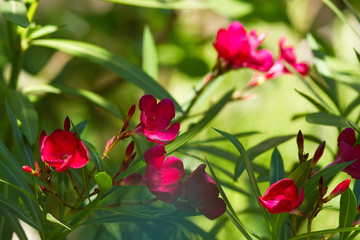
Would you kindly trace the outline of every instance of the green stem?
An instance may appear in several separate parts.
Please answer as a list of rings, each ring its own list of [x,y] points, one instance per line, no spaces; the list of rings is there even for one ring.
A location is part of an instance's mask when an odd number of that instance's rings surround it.
[[[72,176],[70,170],[65,171],[67,172],[68,176],[73,187],[78,197],[78,199],[82,199],[82,197],[76,184],[75,181],[74,181]]]

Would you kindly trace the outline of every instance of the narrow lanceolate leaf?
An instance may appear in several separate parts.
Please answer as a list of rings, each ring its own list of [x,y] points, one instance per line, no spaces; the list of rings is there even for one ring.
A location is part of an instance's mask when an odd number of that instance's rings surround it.
[[[339,116],[334,115],[329,113],[319,112],[317,113],[312,113],[307,115],[306,117],[306,121],[310,123],[322,125],[334,126],[337,127],[351,127],[348,120],[346,118]],[[356,125],[354,122],[353,125],[354,123],[356,127]]]
[[[154,0],[104,0],[107,1],[114,2],[114,3],[130,5],[134,6],[150,8],[169,9],[206,9],[211,7],[210,3],[205,2],[191,1],[180,1],[166,2]]]
[[[36,111],[34,107],[30,101],[29,101],[28,97],[19,92],[13,91],[15,90],[8,90],[9,98],[9,102],[12,109],[17,117],[21,122],[21,128],[23,131],[26,138],[30,145],[33,145],[37,139],[38,133],[38,116]]]
[[[328,112],[328,110],[323,104],[316,101],[315,99],[308,95],[300,91],[295,89],[296,93],[297,92],[303,97],[316,107],[320,112]]]
[[[350,188],[349,188],[343,193],[342,194],[340,200],[340,207],[339,224],[339,228],[350,227],[351,227],[355,219],[356,214],[357,204],[356,198],[354,194]],[[347,233],[340,233],[340,238],[341,240],[346,239],[349,234],[349,232],[345,232]]]
[[[293,179],[296,185],[299,189],[300,190],[304,185],[306,181],[309,174],[312,161],[310,160],[309,160],[304,163],[298,166],[289,176],[290,179]]]
[[[283,160],[277,148],[275,147],[271,157],[270,170],[270,185],[282,179],[284,179],[285,175],[284,171],[284,167]]]
[[[29,145],[25,140],[22,133],[19,128],[17,123],[16,118],[12,110],[7,101],[6,99],[5,101],[5,105],[8,116],[13,130],[13,132],[15,139],[17,148],[19,153],[22,158],[22,165],[26,165],[30,166],[34,169],[34,160],[31,149]]]
[[[261,142],[247,151],[247,153],[251,161],[259,155],[279,145],[284,142],[285,142],[297,135],[286,135],[284,136],[279,136],[271,138],[268,139]],[[245,166],[242,157],[237,163],[235,167],[234,176],[234,177],[235,182],[245,169]]]
[[[44,26],[40,26],[35,29],[31,31],[28,37],[28,38],[33,40],[34,39],[40,38],[51,34],[52,33],[56,32],[58,30],[58,26],[52,25],[46,25]]]
[[[3,196],[0,196],[0,208],[8,212],[36,229],[40,230],[40,226],[33,220],[27,212],[22,209],[16,204],[12,201],[7,199]]]
[[[231,97],[233,92],[232,90],[227,93],[213,106],[209,109],[203,118],[186,132],[177,137],[173,142],[169,144],[165,147],[167,154],[169,154],[177,149],[187,142],[200,132],[220,111],[231,99]]]
[[[353,189],[353,193],[354,193],[357,200],[357,204],[359,205],[360,201],[360,179],[355,179],[355,181]]]
[[[32,85],[24,88],[23,91],[26,94],[39,92],[43,92],[57,94],[67,94],[79,97],[84,99],[96,105],[112,114],[121,119],[125,119],[125,117],[117,107],[113,104],[101,96],[97,94],[87,90],[81,89],[77,89],[65,86],[53,84],[55,85],[52,85],[41,84],[39,85]]]
[[[150,29],[148,25],[144,28],[143,36],[142,55],[143,59],[142,64],[142,66],[143,71],[145,72],[156,81],[158,78],[158,60],[155,42]]]
[[[310,34],[307,35],[307,40],[314,55],[314,63],[318,72],[323,78],[325,82],[325,86],[329,91],[330,95],[327,96],[333,101],[336,106],[338,106],[338,96],[336,83],[334,80],[331,72],[325,61],[325,55],[321,53],[319,44],[314,37]]]
[[[84,144],[88,150],[90,157],[94,162],[95,165],[98,172],[104,172],[103,161],[100,154],[99,154],[94,145],[91,144],[91,143],[84,140],[82,140]]]
[[[46,219],[51,222],[55,223],[71,231],[72,230],[71,227],[68,226],[57,219],[51,214],[49,213],[46,214]]]
[[[304,186],[304,195],[306,196],[314,189],[318,186],[320,177],[322,176],[325,182],[337,173],[345,168],[354,162],[352,161],[348,162],[344,162],[333,165],[326,168],[325,168],[307,180]]]
[[[82,42],[62,39],[41,39],[32,41],[32,45],[47,47],[63,51],[75,56],[81,57],[98,64],[106,68],[142,89],[148,93],[159,99],[169,98],[174,101],[175,107],[178,111],[183,112],[180,106],[177,102],[164,88],[138,67],[119,56],[112,53],[103,48],[90,44]]]
[[[27,11],[26,7],[24,3],[20,1],[11,0],[9,1],[3,1],[0,5],[1,14],[2,14],[4,18],[11,22],[16,24],[24,28],[28,27],[29,23],[30,24],[29,20],[27,16]]]
[[[0,183],[3,183],[8,185],[12,187],[13,188],[14,188],[20,192],[24,193],[27,196],[31,199],[37,204],[38,204],[38,202],[36,198],[29,192],[17,186],[6,181],[2,179],[0,179]]]
[[[218,133],[227,138],[236,148],[239,152],[243,160],[242,162],[244,163],[246,171],[247,171],[250,181],[254,195],[255,199],[258,200],[260,195],[260,191],[257,184],[254,173],[250,158],[245,150],[245,149],[239,140],[230,134],[219,130],[215,129]],[[259,201],[257,201],[259,205],[259,206],[263,213],[266,221],[270,224],[269,216],[265,209],[261,205]]]
[[[3,210],[0,207],[0,217],[3,221],[0,230],[0,238],[3,239],[12,239],[13,233],[14,231],[18,237],[22,240],[26,240],[28,239],[25,233],[23,228],[20,224],[18,218],[8,212]]]

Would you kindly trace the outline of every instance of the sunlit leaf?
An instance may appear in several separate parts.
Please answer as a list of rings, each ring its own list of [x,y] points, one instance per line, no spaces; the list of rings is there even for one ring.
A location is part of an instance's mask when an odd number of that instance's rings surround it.
[[[49,213],[46,214],[46,219],[51,222],[55,223],[71,231],[72,230],[71,227],[68,226],[57,219],[51,214]]]
[[[150,76],[155,80],[159,79],[158,78],[158,60],[155,42],[150,29],[149,26],[145,26],[143,34],[142,57],[143,55],[142,64],[142,69]]]
[[[95,178],[95,181],[99,187],[100,191],[100,194],[104,194],[109,191],[112,187],[112,178],[105,172],[100,172],[96,174],[94,178]]]
[[[167,2],[155,0],[104,0],[107,1],[114,2],[114,3],[130,5],[134,6],[150,8],[171,9],[206,9],[211,7],[210,3],[205,2],[193,1],[175,1]]]
[[[52,25],[47,25],[43,26],[35,26],[35,29],[31,29],[30,34],[28,36],[29,39],[35,39],[43,37],[51,34],[57,31],[58,31],[58,26]]]
[[[359,227],[348,227],[344,228],[339,228],[329,229],[317,231],[313,231],[310,233],[306,233],[297,235],[290,238],[288,239],[291,240],[306,239],[310,237],[321,236],[328,235],[336,233],[342,233],[354,231],[360,231]]]
[[[355,219],[356,214],[357,204],[356,198],[354,194],[350,188],[349,187],[346,191],[341,194],[340,203],[340,204],[339,227],[342,228],[347,227],[351,227]],[[346,239],[349,234],[349,232],[345,232],[347,233],[340,233],[340,238],[341,240]]]
[[[137,86],[157,98],[160,99],[170,98],[174,101],[175,107],[178,111],[183,112],[180,106],[177,102],[162,86],[145,73],[138,67],[119,56],[112,53],[103,48],[88,43],[70,40],[60,39],[40,39],[32,41],[32,45],[47,47],[63,51],[75,56],[81,57],[98,64],[104,67]]]
[[[29,20],[27,16],[27,9],[24,3],[20,1],[10,0],[8,1],[3,1],[0,5],[1,14],[9,21],[18,25],[24,28],[28,27],[29,23],[30,24]]]
[[[296,92],[300,94],[300,95],[306,99],[313,105],[321,112],[328,112],[327,108],[322,105],[322,104],[318,102],[310,96],[300,91],[295,89]]]

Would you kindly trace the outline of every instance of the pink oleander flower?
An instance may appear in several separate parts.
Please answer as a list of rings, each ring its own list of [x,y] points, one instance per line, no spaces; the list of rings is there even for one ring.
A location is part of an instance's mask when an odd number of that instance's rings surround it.
[[[303,201],[304,197],[304,189],[301,190],[299,195],[298,188],[295,184],[294,180],[290,179],[282,179],[275,183],[270,186],[266,191],[263,197],[259,195],[259,200],[262,206],[267,209],[270,213],[277,214],[288,212],[296,209],[300,206]]]
[[[351,128],[345,128],[340,134],[338,138],[338,143],[339,151],[336,158],[334,162],[329,165],[333,165],[338,163],[351,161],[356,160],[350,165],[341,171],[343,171],[347,173],[352,177],[356,179],[360,179],[360,144],[355,145],[356,141],[355,131]]]
[[[336,197],[341,194],[347,190],[351,181],[351,178],[349,178],[345,180],[336,186],[333,191],[332,191],[328,197],[329,200],[335,197]]]
[[[272,66],[273,62],[273,57],[272,53],[268,50],[257,50],[260,44],[262,43],[266,36],[266,34],[262,34],[258,35],[255,30],[251,31],[249,35],[241,23],[235,21],[230,24],[227,29],[219,29],[216,40],[214,43],[214,46],[218,53],[218,59],[224,72],[230,69],[235,69],[245,67],[256,69],[262,71],[266,71]]]
[[[139,102],[139,107],[141,111],[140,120],[140,124],[134,129],[135,133],[140,134],[144,134],[149,141],[161,144],[168,144],[165,142],[174,140],[178,134],[180,127],[180,123],[175,123],[171,124],[171,120],[175,117],[175,109],[173,101],[170,99],[164,99],[157,103],[157,100],[153,96],[148,94],[142,97]]]
[[[56,171],[61,172],[66,171],[70,167],[75,168],[80,168],[86,165],[89,160],[89,156],[88,151],[85,146],[80,139],[78,139],[75,133],[69,131],[70,127],[70,121],[67,116],[64,123],[64,130],[57,129],[49,135],[46,135],[45,131],[42,131],[40,138],[40,149],[41,159],[49,165],[55,168]]]
[[[159,199],[164,202],[170,203],[177,199],[180,195],[182,191],[183,187],[182,179],[184,178],[186,171],[184,171],[184,167],[182,161],[176,157],[170,156],[165,159],[166,153],[165,149],[163,145],[156,145],[146,151],[145,155],[144,155],[147,166],[146,172],[142,181],[145,181],[151,193],[155,195]]]
[[[219,193],[215,183],[211,177],[205,172],[206,165],[202,164],[185,180],[184,185],[184,191],[183,196],[188,202],[190,206],[197,209],[208,218],[212,220],[217,218],[223,214],[226,209],[226,205],[222,199],[218,197]]]
[[[286,47],[285,44],[286,39],[284,38],[280,38],[279,41],[280,54],[278,58],[269,70],[266,72],[265,77],[267,79],[275,78],[286,73],[287,73],[291,72],[284,66],[283,61],[285,61],[291,65],[294,69],[302,75],[304,76],[308,74],[309,69],[309,65],[307,63],[303,62],[297,62],[295,52],[293,47]]]

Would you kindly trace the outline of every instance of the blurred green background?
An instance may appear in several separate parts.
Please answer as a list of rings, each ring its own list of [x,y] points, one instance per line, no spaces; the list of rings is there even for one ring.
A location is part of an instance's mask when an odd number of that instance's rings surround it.
[[[60,27],[51,37],[83,41],[100,46],[139,66],[142,66],[142,42],[144,26],[149,26],[156,43],[159,65],[159,76],[157,81],[175,97],[179,103],[183,103],[196,84],[211,70],[216,61],[216,52],[212,45],[220,28],[225,28],[233,20],[241,21],[247,30],[256,29],[260,32],[266,31],[268,35],[262,46],[271,50],[278,56],[278,39],[283,36],[287,38],[286,45],[295,46],[298,59],[312,63],[312,57],[305,38],[307,33],[312,33],[324,47],[324,52],[330,56],[329,64],[338,71],[351,71],[359,73],[359,65],[352,48],[359,50],[359,44],[351,31],[319,0],[255,0],[251,1],[227,0],[209,0],[212,7],[208,9],[178,10],[147,8],[118,4],[97,0],[78,0],[48,1],[39,1],[38,11],[35,16],[35,23],[43,25],[52,24]],[[312,134],[325,141],[332,151],[336,152],[337,128],[307,124],[304,118],[292,120],[295,114],[317,111],[293,89],[308,92],[299,79],[289,74],[267,82],[248,93],[255,97],[245,101],[231,102],[193,141],[201,142],[211,137],[220,137],[211,127],[234,134],[255,131],[259,133],[239,139],[247,149],[270,137],[292,134],[296,134],[301,129],[304,134]],[[142,90],[100,66],[85,60],[52,50],[39,47],[31,47],[25,55],[24,70],[21,74],[19,88],[41,83],[56,83],[92,91],[118,105],[125,113],[132,104],[137,104],[140,97],[144,94]],[[65,116],[69,116],[75,124],[88,118],[88,123],[82,137],[95,145],[100,153],[104,148],[107,140],[117,133],[122,124],[119,119],[107,112],[77,97],[66,95],[45,94],[32,96],[39,114],[40,128],[50,132],[62,126]],[[230,89],[241,90],[249,81],[253,72],[247,69],[240,69],[226,74],[225,79],[213,87],[212,92],[203,98],[200,104],[196,105],[194,112],[200,112],[206,109]],[[252,213],[257,206],[254,200],[224,187],[241,220],[260,235],[267,230],[262,217],[256,218]],[[215,224],[219,224],[218,239],[241,239],[241,235],[232,224],[223,217],[216,221],[210,221],[201,216],[190,218],[206,231]],[[338,220],[336,213],[337,199],[332,202],[332,207],[322,212],[314,224],[314,230],[336,227]],[[290,171],[297,161],[297,150],[295,138],[278,147],[283,158],[286,171]],[[216,156],[204,152],[190,151],[190,153],[201,158],[207,157],[211,163],[221,166],[233,174],[233,165]],[[231,184],[250,193],[251,189],[245,173],[235,182],[221,171],[216,171],[218,177]],[[120,143],[105,166],[107,171],[113,174],[119,164],[125,144]],[[186,169],[194,169],[200,162],[185,154],[175,153],[185,161]],[[256,164],[269,168],[271,151],[254,159]],[[356,28],[360,28],[342,1],[334,1]],[[345,88],[338,94],[345,105],[355,93]],[[216,146],[237,154],[236,150],[228,141],[215,142]],[[319,164],[324,166],[333,161],[333,152],[326,151]],[[306,141],[304,150],[312,156],[318,144]],[[185,132],[188,126],[195,121],[196,116],[182,125],[181,132]],[[267,189],[268,182],[259,184],[262,194]],[[4,21],[0,19],[1,36],[4,37]],[[360,1],[351,1],[356,10],[360,9]],[[340,173],[337,178],[344,179],[347,175]],[[135,123],[139,116],[138,111],[133,119]]]

